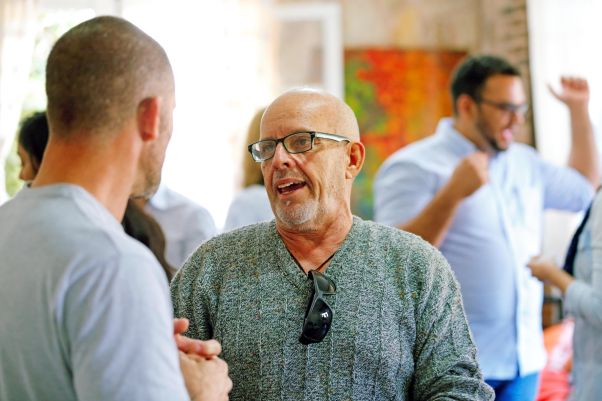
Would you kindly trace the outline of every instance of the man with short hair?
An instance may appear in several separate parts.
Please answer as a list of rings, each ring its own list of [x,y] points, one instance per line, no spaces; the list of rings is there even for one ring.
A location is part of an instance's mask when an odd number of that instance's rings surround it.
[[[61,37],[51,51],[47,65],[46,87],[48,98],[49,141],[38,173],[30,186],[0,208],[0,303],[3,307],[0,321],[0,400],[128,400],[209,400],[226,399],[230,384],[226,363],[216,357],[206,358],[178,353],[173,335],[174,325],[165,278],[159,264],[148,249],[125,234],[120,224],[129,196],[146,196],[153,193],[159,184],[165,151],[172,132],[172,114],[175,103],[173,74],[166,54],[158,43],[127,21],[113,17],[98,17],[80,24]],[[178,337],[179,345],[187,351],[201,345]],[[177,320],[174,331],[179,334],[187,328],[187,321]]]
[[[483,381],[476,360],[476,353],[464,315],[459,290],[448,265],[440,253],[416,236],[353,217],[350,206],[351,186],[363,164],[365,154],[354,113],[345,103],[330,94],[310,89],[298,89],[284,93],[267,108],[261,122],[260,141],[249,146],[253,158],[260,163],[275,220],[238,229],[209,240],[192,255],[173,280],[171,290],[176,315],[190,319],[189,336],[202,339],[216,338],[224,345],[223,357],[229,364],[234,385],[231,397],[235,400],[348,400],[425,400],[429,399],[490,400],[493,393]]]
[[[375,179],[375,220],[415,233],[439,248],[452,267],[459,281],[468,318],[477,346],[480,364],[486,379],[496,390],[496,400],[534,400],[538,384],[538,372],[543,368],[545,359],[541,328],[542,285],[527,270],[526,263],[540,252],[543,209],[582,210],[589,204],[599,180],[597,153],[588,113],[588,86],[584,80],[569,78],[562,79],[562,91],[555,96],[569,107],[572,124],[572,143],[568,168],[556,166],[541,159],[531,147],[513,143],[514,134],[524,122],[527,103],[519,71],[505,60],[492,56],[475,56],[467,59],[456,70],[451,86],[454,109],[454,118],[441,120],[435,135],[399,150],[382,165]]]

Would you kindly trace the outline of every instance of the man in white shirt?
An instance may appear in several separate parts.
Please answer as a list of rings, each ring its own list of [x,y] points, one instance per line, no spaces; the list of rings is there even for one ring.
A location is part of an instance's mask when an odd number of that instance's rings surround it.
[[[177,269],[181,267],[189,255],[202,243],[216,235],[218,231],[210,212],[200,205],[164,185],[160,185],[159,189],[148,201],[144,202],[144,210],[158,221],[164,233],[166,241],[166,259],[171,266]]]
[[[598,159],[588,113],[589,92],[587,82],[581,79],[563,78],[561,92],[555,96],[570,109],[572,125],[572,143],[568,167],[554,165],[542,159],[531,147],[513,142],[516,131],[523,122],[528,105],[518,69],[497,56],[473,56],[464,61],[456,71],[451,84],[455,116],[441,121],[434,135],[404,148],[393,154],[380,168],[375,181],[375,220],[418,234],[439,248],[452,267],[460,283],[465,308],[478,350],[479,361],[485,377],[496,392],[496,400],[534,400],[537,391],[538,373],[544,366],[545,357],[541,328],[542,286],[525,267],[528,261],[540,252],[543,209],[582,210],[591,202],[594,187],[598,184]]]

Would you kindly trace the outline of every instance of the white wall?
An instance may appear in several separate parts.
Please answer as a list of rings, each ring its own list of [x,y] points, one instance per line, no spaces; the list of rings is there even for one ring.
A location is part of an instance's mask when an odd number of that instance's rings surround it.
[[[546,86],[549,82],[557,87],[560,75],[577,75],[585,77],[589,80],[591,92],[590,111],[594,123],[602,123],[602,51],[600,51],[602,4],[599,0],[530,0],[528,4],[531,66],[532,73],[533,101],[537,147],[544,158],[559,163],[566,163],[570,142],[570,123],[567,109],[549,94]],[[544,254],[562,259],[573,231],[580,218],[569,213],[549,212],[546,218],[544,244]]]

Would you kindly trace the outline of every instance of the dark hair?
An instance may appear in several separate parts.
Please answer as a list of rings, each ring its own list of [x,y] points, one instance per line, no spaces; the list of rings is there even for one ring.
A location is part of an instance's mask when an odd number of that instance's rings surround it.
[[[477,55],[466,58],[456,69],[452,76],[451,89],[454,113],[457,113],[457,107],[456,103],[458,99],[462,94],[466,94],[475,100],[479,100],[486,82],[489,77],[496,75],[507,75],[520,77],[520,71],[514,66],[504,59],[499,57],[488,55]]]
[[[42,111],[43,112],[36,112],[23,120],[18,133],[18,143],[25,151],[29,155],[32,165],[34,174],[38,171],[48,140],[49,131],[46,113]]]
[[[169,282],[173,276],[176,270],[165,260],[165,252],[166,242],[164,234],[161,227],[157,221],[134,202],[128,199],[126,210],[122,222],[125,231],[128,235],[137,240],[149,248],[159,262]]]

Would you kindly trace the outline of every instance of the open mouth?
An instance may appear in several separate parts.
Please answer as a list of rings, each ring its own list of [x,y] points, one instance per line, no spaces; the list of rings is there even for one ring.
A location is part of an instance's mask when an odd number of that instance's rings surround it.
[[[508,142],[513,140],[514,134],[512,130],[510,129],[504,129],[502,133],[502,138],[506,141]]]
[[[282,195],[291,193],[306,186],[306,182],[287,182],[289,183],[282,184],[277,186],[277,190],[279,194],[283,194]]]

